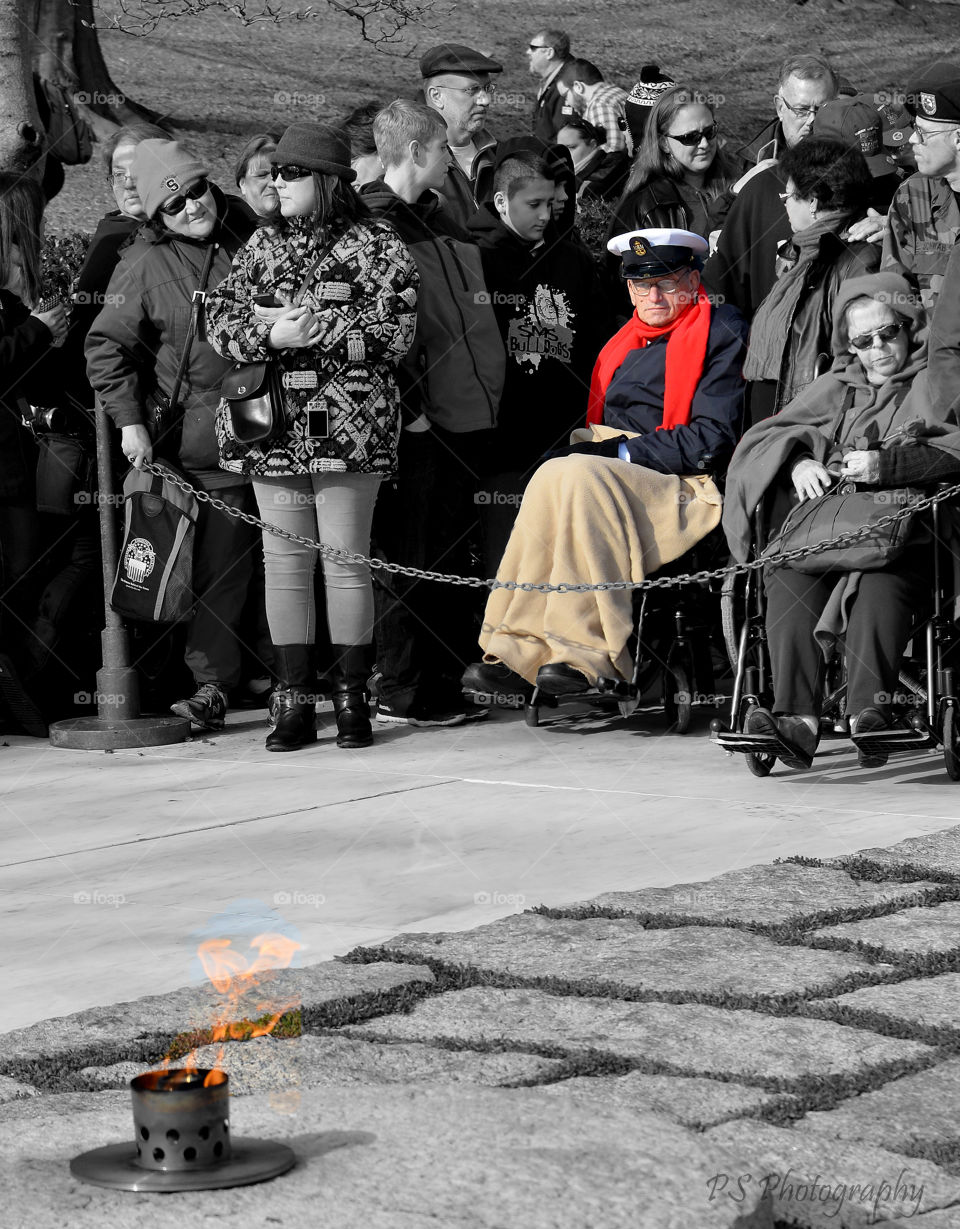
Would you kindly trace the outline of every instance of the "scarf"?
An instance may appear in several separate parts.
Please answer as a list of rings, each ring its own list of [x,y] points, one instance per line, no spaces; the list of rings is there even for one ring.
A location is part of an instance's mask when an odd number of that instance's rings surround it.
[[[676,319],[661,327],[647,325],[638,318],[635,311],[631,318],[600,351],[592,376],[586,425],[602,422],[606,393],[612,379],[630,351],[644,347],[660,337],[667,336],[663,421],[657,429],[669,429],[689,423],[693,397],[702,375],[711,320],[711,303],[701,287],[693,300]]]
[[[832,212],[820,221],[794,235],[793,240],[785,244],[777,258],[777,279],[758,308],[752,324],[744,370],[744,379],[777,381],[780,377],[785,350],[789,347],[793,322],[804,288],[806,270],[819,254],[821,238],[828,233],[840,233],[849,215]]]

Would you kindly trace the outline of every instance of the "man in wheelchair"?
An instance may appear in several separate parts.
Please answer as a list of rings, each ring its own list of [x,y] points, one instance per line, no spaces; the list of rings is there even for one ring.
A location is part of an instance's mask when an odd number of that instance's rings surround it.
[[[829,498],[847,484],[884,494],[875,500],[891,513],[915,490],[960,477],[960,426],[953,412],[933,406],[927,375],[927,330],[924,312],[905,279],[891,272],[852,278],[841,286],[836,303],[832,369],[806,388],[781,414],[752,426],[739,444],[728,471],[723,524],[732,553],[741,562],[751,556],[755,509],[771,554],[804,543],[780,528],[792,505]],[[773,706],[751,708],[742,727],[755,741],[736,749],[775,756],[790,768],[809,769],[818,744],[825,665],[842,650],[846,665],[846,712],[861,767],[884,765],[892,741],[889,736],[901,659],[917,618],[931,606],[934,542],[928,517],[917,515],[901,548],[890,553],[882,528],[859,549],[856,565],[843,565],[823,554],[764,568],[765,624],[773,684]],[[809,544],[836,535],[823,533],[821,521]],[[941,537],[948,531],[943,517]]]
[[[529,483],[496,577],[501,581],[556,585],[641,580],[686,552],[720,523],[721,495],[714,478],[721,476],[740,434],[743,400],[742,370],[747,326],[734,307],[712,305],[701,289],[701,267],[709,245],[700,236],[681,230],[651,229],[616,236],[607,247],[621,258],[621,271],[635,313],[600,352],[592,378],[587,428],[574,433],[575,443],[543,462]],[[599,679],[630,680],[633,666],[627,644],[633,627],[631,591],[611,589],[561,593],[498,588],[488,598],[480,641],[485,660],[468,668],[463,680],[465,689],[481,692],[515,691],[533,684],[549,695],[576,695],[596,685]]]

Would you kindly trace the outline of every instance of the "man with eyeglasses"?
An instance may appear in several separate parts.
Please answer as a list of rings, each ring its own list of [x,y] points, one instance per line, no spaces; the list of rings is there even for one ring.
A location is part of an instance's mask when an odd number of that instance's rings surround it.
[[[485,127],[486,115],[493,96],[491,76],[502,72],[502,65],[472,48],[457,44],[442,44],[432,48],[421,57],[419,65],[423,81],[423,95],[426,105],[440,113],[447,128],[447,143],[453,158],[440,191],[446,209],[455,222],[463,228],[478,209],[477,182],[480,171],[493,165],[497,140]]]
[[[547,143],[553,143],[557,133],[563,125],[563,110],[564,100],[557,86],[557,76],[570,58],[570,38],[564,31],[547,29],[534,34],[527,46],[526,55],[529,72],[540,79],[540,83],[532,117],[532,133]]]
[[[740,150],[741,155],[755,155],[759,164],[734,186],[735,198],[720,235],[717,251],[705,268],[705,280],[710,291],[724,297],[722,301],[734,304],[749,321],[776,280],[776,259],[780,248],[791,236],[791,228],[779,196],[786,187],[775,161],[786,148],[792,148],[810,132],[819,107],[839,94],[839,80],[830,65],[818,55],[789,56],[781,65],[777,92],[774,96],[777,120],[765,133],[770,138],[760,147]]]
[[[929,313],[937,302],[952,249],[960,239],[960,65],[936,61],[907,86],[905,104],[914,119],[910,141],[916,160],[918,170],[899,187],[891,204],[883,247],[882,268],[902,272],[917,288]]]

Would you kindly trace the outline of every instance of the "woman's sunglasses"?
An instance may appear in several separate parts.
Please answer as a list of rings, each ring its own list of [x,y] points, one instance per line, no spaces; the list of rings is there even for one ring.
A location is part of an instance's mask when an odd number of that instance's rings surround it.
[[[717,135],[719,126],[715,123],[701,129],[695,130],[680,134],[665,134],[670,138],[687,147],[693,147],[697,145],[704,139],[711,142]]]
[[[301,180],[309,177],[313,174],[312,170],[291,164],[287,164],[281,165],[272,163],[270,167],[270,177],[272,181],[281,178],[286,182],[291,182]]]
[[[191,187],[184,190],[182,194],[173,198],[159,207],[159,212],[168,216],[174,216],[182,212],[186,207],[188,201],[201,199],[209,190],[209,182],[205,179],[201,179]]]
[[[865,350],[893,341],[902,331],[903,325],[899,323],[893,323],[868,333],[849,338],[849,344],[852,349]]]

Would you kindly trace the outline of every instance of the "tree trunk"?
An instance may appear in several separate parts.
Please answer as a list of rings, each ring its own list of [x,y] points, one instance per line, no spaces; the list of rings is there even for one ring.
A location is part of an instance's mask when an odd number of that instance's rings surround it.
[[[32,0],[34,11],[33,27],[35,34],[34,63],[41,77],[67,85],[77,92],[77,103],[98,134],[115,125],[139,121],[158,122],[158,115],[127,97],[113,82],[103,56],[94,22],[93,0]],[[109,122],[105,125],[96,123],[94,116]]]
[[[37,162],[42,152],[42,133],[32,84],[28,0],[0,0],[0,168],[11,172],[22,173]]]

